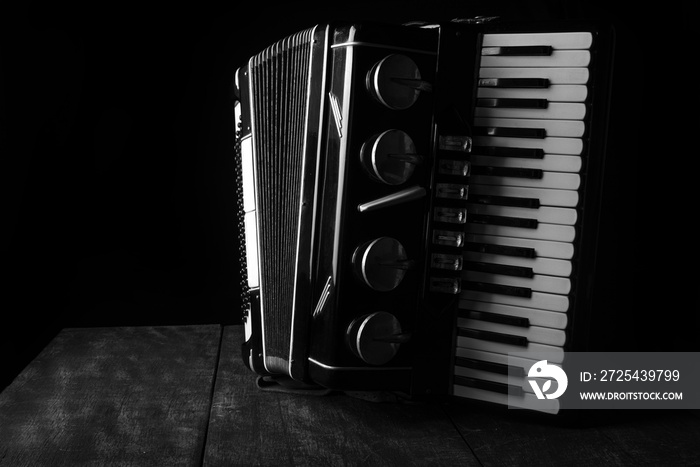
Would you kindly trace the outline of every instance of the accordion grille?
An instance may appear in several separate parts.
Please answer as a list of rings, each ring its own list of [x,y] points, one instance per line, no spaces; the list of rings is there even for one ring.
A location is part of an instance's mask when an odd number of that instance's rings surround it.
[[[299,213],[305,152],[306,128],[308,113],[309,75],[313,34],[313,29],[308,29],[278,42],[256,56],[250,62],[250,81],[252,88],[252,127],[255,150],[259,250],[262,315],[264,322],[266,356],[288,360],[293,310],[299,224]]]

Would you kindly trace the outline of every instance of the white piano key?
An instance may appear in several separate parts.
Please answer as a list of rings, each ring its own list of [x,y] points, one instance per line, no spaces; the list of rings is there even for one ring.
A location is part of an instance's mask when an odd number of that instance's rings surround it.
[[[553,189],[576,190],[580,187],[581,178],[578,174],[554,172],[542,172],[542,178],[513,177],[505,176],[499,176],[476,174],[471,176],[470,183],[485,185],[493,185],[514,186]]]
[[[593,40],[592,33],[588,32],[548,32],[544,33],[488,33],[483,35],[482,47],[509,46],[523,46],[548,45],[556,49],[590,49]]]
[[[496,136],[475,136],[473,139],[474,146],[504,147],[513,148],[530,148],[541,149],[546,153],[550,154],[575,155],[580,155],[583,148],[583,143],[581,139],[575,138],[546,137],[541,139],[537,138],[500,137]]]
[[[589,50],[554,50],[551,55],[545,56],[514,56],[484,55],[480,58],[480,67],[541,67],[545,68],[550,67],[562,68],[573,67],[586,67],[589,65],[591,56]]]
[[[546,99],[550,102],[584,102],[587,97],[587,87],[584,85],[553,85],[547,88],[510,88],[488,87],[478,87],[477,94],[477,98],[497,98]]]
[[[540,223],[536,228],[529,228],[473,223],[468,225],[467,232],[480,235],[488,235],[512,237],[568,243],[573,242],[576,237],[576,229],[572,226]]]
[[[469,231],[465,236],[465,243],[471,243],[504,246],[527,248],[533,249],[538,257],[561,259],[569,260],[573,258],[574,248],[571,243],[546,241],[541,240],[488,235],[478,235]]]
[[[520,307],[495,303],[483,302],[462,299],[459,303],[459,309],[471,310],[521,318],[528,318],[530,325],[556,329],[565,330],[568,323],[568,317],[566,313],[549,311],[531,308]]]
[[[258,253],[258,244],[257,227],[256,210],[245,213],[244,218],[245,232],[247,277],[249,288],[255,288],[259,287],[259,276]]]
[[[537,209],[518,207],[479,204],[467,204],[467,210],[468,214],[479,214],[521,218],[526,218],[535,219],[539,222],[546,223],[568,225],[575,225],[577,218],[577,210],[569,208],[559,208],[544,206]]]
[[[567,296],[563,295],[538,292],[533,292],[531,297],[522,297],[467,290],[463,290],[460,295],[460,299],[490,302],[499,304],[533,308],[538,309],[556,312],[564,312],[568,311],[569,305],[569,300]]]
[[[462,279],[467,281],[501,285],[516,287],[525,287],[537,292],[566,295],[571,291],[571,282],[568,278],[535,274],[533,277],[522,277],[465,270],[462,273]]]
[[[579,173],[582,167],[582,158],[579,156],[563,155],[545,154],[542,159],[535,159],[477,155],[473,153],[470,157],[471,161],[474,166],[488,166],[518,168],[528,168],[546,170],[558,172]]]
[[[528,118],[536,119],[573,120],[582,120],[586,114],[586,108],[585,104],[579,103],[563,103],[555,102],[549,104],[547,108],[541,109],[525,109],[509,108],[487,107],[475,107],[475,117],[519,118],[517,119]]]
[[[562,347],[553,346],[544,344],[534,343],[530,343],[525,346],[520,346],[516,345],[471,338],[461,336],[457,336],[457,346],[465,348],[490,352],[507,354],[512,353],[539,353],[546,354],[549,360],[555,363],[562,363],[564,358],[564,351]]]
[[[525,68],[484,67],[479,68],[479,78],[544,78],[549,80],[551,85],[558,84],[586,84],[590,76],[588,68],[536,68],[529,66]]]
[[[474,127],[518,128],[523,128],[544,129],[548,137],[568,137],[579,138],[583,136],[585,131],[585,122],[578,120],[550,120],[499,118],[474,118]]]
[[[483,262],[484,263],[522,267],[531,268],[535,274],[540,274],[564,277],[570,277],[572,270],[572,263],[568,260],[563,260],[547,258],[527,258],[498,255],[476,252],[464,252],[463,257],[465,261]]]
[[[470,194],[470,198],[474,195],[485,195],[509,197],[520,198],[530,198],[539,199],[541,206],[576,207],[579,200],[579,195],[577,191],[569,190],[561,190],[538,188],[489,185],[480,185],[474,184],[469,186]]]
[[[525,337],[529,342],[557,346],[564,346],[566,342],[566,333],[562,330],[536,326],[524,327],[520,327],[501,323],[497,323],[469,318],[458,318],[457,324],[459,328],[485,331],[522,337]]]
[[[506,406],[552,414],[557,414],[560,410],[560,404],[558,399],[545,399],[541,400],[537,399],[535,395],[530,393],[524,393],[521,395],[509,395],[477,388],[454,384],[453,387],[453,395],[459,397]]]

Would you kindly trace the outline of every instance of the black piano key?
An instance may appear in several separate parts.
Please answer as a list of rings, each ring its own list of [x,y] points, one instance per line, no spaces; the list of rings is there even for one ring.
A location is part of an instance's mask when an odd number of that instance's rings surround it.
[[[498,255],[526,258],[535,258],[537,255],[534,248],[519,247],[473,242],[467,242],[464,246],[464,250]]]
[[[538,209],[540,206],[540,201],[536,198],[524,198],[477,194],[472,194],[469,199],[472,203],[516,207],[522,207],[534,209]]]
[[[504,364],[479,360],[463,357],[455,357],[455,366],[459,366],[464,368],[468,368],[485,371],[498,374],[515,376],[516,377],[524,377],[525,373],[523,367],[511,366]]]
[[[542,179],[544,171],[542,169],[538,169],[514,167],[503,167],[481,166],[472,166],[472,174],[479,175],[509,177],[532,179]]]
[[[512,217],[482,214],[470,214],[467,220],[468,223],[495,225],[532,229],[536,229],[538,226],[538,219]]]
[[[521,396],[525,393],[522,388],[517,386],[509,385],[502,383],[488,381],[454,375],[454,384],[501,393],[502,394],[507,394],[517,396]]]
[[[488,293],[492,293],[526,298],[532,298],[532,289],[524,287],[511,286],[507,285],[479,282],[464,280],[462,283],[462,289]]]
[[[522,88],[541,89],[545,89],[549,87],[550,83],[549,79],[543,78],[481,78],[478,82],[478,86],[483,87],[510,88]]]
[[[541,139],[546,137],[546,130],[542,128],[530,128],[508,127],[475,127],[473,131],[474,135],[479,136],[490,136],[509,137],[530,138]]]
[[[478,98],[476,105],[478,107],[498,108],[521,109],[545,109],[548,107],[548,103],[547,99],[529,98]]]
[[[460,309],[458,313],[460,317],[465,318],[478,319],[478,320],[510,325],[519,327],[528,328],[530,325],[529,319],[524,317],[520,317],[488,312],[470,310],[468,309]]]
[[[458,329],[458,336],[464,337],[489,341],[513,345],[521,347],[527,347],[528,343],[528,339],[526,337],[488,331],[463,328]]]
[[[507,157],[533,159],[544,159],[544,150],[541,148],[518,148],[510,147],[488,146],[474,146],[472,150],[472,154],[479,155],[499,157]]]
[[[527,46],[502,46],[484,47],[482,50],[482,56],[551,56],[553,51],[553,47],[546,45],[529,45]]]
[[[517,266],[470,261],[463,262],[463,270],[483,272],[518,277],[530,278],[534,277],[534,272],[532,268]]]

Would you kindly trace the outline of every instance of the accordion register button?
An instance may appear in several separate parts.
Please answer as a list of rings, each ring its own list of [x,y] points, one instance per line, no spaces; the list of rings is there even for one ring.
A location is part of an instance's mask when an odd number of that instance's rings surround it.
[[[429,83],[421,79],[421,75],[417,65],[410,57],[400,54],[393,54],[384,58],[375,64],[368,73],[366,79],[366,86],[372,96],[381,103],[392,110],[404,110],[410,108],[417,100],[421,91],[429,91],[433,88]]]
[[[361,162],[365,168],[374,179],[390,185],[396,185],[406,182],[413,173],[416,165],[422,163],[422,157],[417,155],[414,143],[410,136],[401,130],[391,129],[370,138],[363,145],[360,152]]]
[[[438,269],[441,269],[457,271],[461,271],[463,266],[463,256],[459,255],[447,254],[443,254],[437,253],[431,255],[431,267]]]
[[[439,149],[443,150],[461,152],[471,152],[472,148],[472,139],[470,136],[460,135],[439,135]]]
[[[381,237],[361,245],[355,250],[352,259],[352,263],[356,274],[364,284],[376,291],[385,292],[395,289],[402,281],[407,271],[414,266],[414,262],[408,259],[405,249],[401,243],[391,237]]]
[[[462,247],[464,244],[464,233],[460,232],[441,230],[435,230],[433,233],[433,243],[438,245],[442,245],[456,247]]]
[[[470,169],[470,165],[469,161],[459,160],[443,160],[438,163],[438,173],[442,175],[448,175],[465,176],[469,175]]]
[[[442,277],[430,277],[429,282],[429,288],[431,292],[439,293],[458,294],[461,292],[461,282],[458,278]]]
[[[436,187],[436,195],[438,198],[449,199],[466,200],[468,197],[468,186],[462,184],[442,183],[438,183]]]
[[[440,222],[450,223],[455,224],[465,224],[467,220],[467,208],[443,207],[437,207],[434,212],[434,220]]]

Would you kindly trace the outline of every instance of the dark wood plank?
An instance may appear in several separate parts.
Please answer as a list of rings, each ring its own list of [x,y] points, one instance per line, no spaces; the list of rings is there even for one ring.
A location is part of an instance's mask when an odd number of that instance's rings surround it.
[[[663,465],[684,466],[700,466],[700,420],[689,411],[679,410],[668,411],[646,411],[649,413],[636,413],[634,417],[618,417],[617,423],[609,423],[598,428],[601,433],[614,442],[619,449],[627,454],[636,466],[642,465],[655,466]]]
[[[582,427],[563,426],[553,420],[549,421],[538,416],[529,417],[524,412],[512,413],[507,409],[494,408],[466,402],[452,404],[450,414],[456,425],[463,434],[483,466],[496,466],[507,465],[511,466],[528,465],[557,466],[624,465],[627,460],[612,441],[596,430]]]
[[[613,465],[617,466],[664,465],[700,465],[700,420],[685,411],[647,411],[607,410],[589,414],[581,414],[582,418],[562,421],[506,409],[500,410],[478,404],[454,403],[449,412],[451,417],[483,466],[519,465],[566,466]]]
[[[374,466],[399,465],[429,465],[433,466],[478,465],[469,449],[439,405],[372,402],[343,394],[324,396],[291,395],[261,391],[255,384],[255,377],[242,363],[239,351],[243,336],[241,326],[229,326],[224,329],[221,356],[212,406],[204,465],[296,465],[313,466],[370,465]]]
[[[156,466],[198,465],[201,460],[220,339],[221,328],[217,325],[64,329],[0,395],[0,466],[66,466],[89,465]]]

